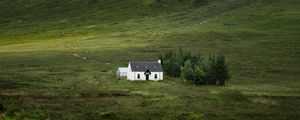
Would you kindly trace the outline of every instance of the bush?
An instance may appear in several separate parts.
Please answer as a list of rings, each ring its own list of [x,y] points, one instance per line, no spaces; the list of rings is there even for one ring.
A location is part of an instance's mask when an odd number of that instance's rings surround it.
[[[207,85],[225,85],[225,83],[229,78],[229,74],[224,55],[211,55],[210,57],[206,58],[202,58],[201,55],[194,55],[189,52],[185,52],[180,49],[181,50],[175,51],[171,51],[163,55],[160,55],[160,59],[162,60],[162,63],[165,73],[173,77],[181,77],[187,81],[196,85],[206,84]]]
[[[203,6],[208,4],[208,0],[194,0],[194,5],[199,6]]]
[[[179,6],[183,5],[183,6],[187,5],[188,6],[192,5],[199,6],[200,3],[202,6],[203,2],[204,1],[208,1],[206,0],[200,0],[202,2],[198,3],[199,0],[156,0],[154,2],[154,5],[157,7],[159,7],[174,6],[179,5]]]
[[[5,112],[3,111],[7,111],[6,110],[5,106],[1,103],[0,104],[0,113]]]

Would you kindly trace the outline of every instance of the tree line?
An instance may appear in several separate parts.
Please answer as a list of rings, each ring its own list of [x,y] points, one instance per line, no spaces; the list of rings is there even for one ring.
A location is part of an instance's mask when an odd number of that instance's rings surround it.
[[[215,55],[210,55],[207,57],[205,57],[199,54],[193,54],[190,52],[183,51],[182,49],[178,49],[180,50],[170,51],[164,54],[160,54],[159,56],[162,61],[163,68],[165,73],[170,76],[173,77],[180,77],[184,79],[186,81],[196,85],[225,85],[225,83],[229,78],[229,72],[228,67],[225,60],[225,56],[221,54]]]

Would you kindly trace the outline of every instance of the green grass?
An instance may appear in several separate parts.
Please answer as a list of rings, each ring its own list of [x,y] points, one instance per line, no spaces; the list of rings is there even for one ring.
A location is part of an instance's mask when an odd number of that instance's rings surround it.
[[[41,0],[30,1],[22,0],[15,1],[1,0],[0,6],[0,108],[2,104],[5,109],[0,109],[0,115],[15,119],[146,119],[250,119],[264,119],[268,120],[281,119],[296,119],[300,117],[299,107],[300,103],[300,53],[300,33],[300,3],[296,0],[223,0],[211,0],[207,6],[196,7],[189,4],[180,5],[176,4],[163,7],[154,6],[154,0],[112,0],[108,2],[104,0],[90,0],[89,2],[77,0],[59,0],[55,1]],[[166,76],[164,81],[158,82],[133,82],[116,78],[115,73],[118,66],[126,66],[129,60],[158,60],[158,54],[181,47],[186,50],[207,55],[220,52],[225,54],[230,70],[231,78],[226,87],[214,86],[194,86],[177,79]]]

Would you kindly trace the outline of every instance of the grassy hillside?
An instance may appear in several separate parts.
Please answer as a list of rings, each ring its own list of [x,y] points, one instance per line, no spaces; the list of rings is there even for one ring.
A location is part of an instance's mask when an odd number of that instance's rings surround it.
[[[53,1],[43,0],[37,0],[33,1],[25,0],[13,1],[5,0],[1,2],[2,8],[0,13],[1,17],[1,22],[0,20],[1,27],[6,31],[2,35],[4,44],[10,44],[6,42],[9,41],[13,43],[22,41],[25,42],[24,37],[27,37],[25,41],[40,40],[45,40],[69,36],[80,35],[98,31],[109,32],[117,31],[118,27],[110,27],[113,25],[117,25],[121,22],[133,19],[155,16],[163,12],[178,11],[188,7],[190,5],[186,4],[178,5],[171,3],[167,6],[161,6],[153,0],[109,0],[111,1],[103,0],[57,0]],[[106,30],[102,30],[104,26]]]
[[[208,4],[203,6],[194,5],[191,1],[185,2],[174,2],[175,0],[160,5],[153,0],[30,0],[0,0],[0,114],[3,118],[22,119],[176,119],[262,119],[270,120],[279,119],[296,119],[300,117],[300,81],[300,40],[300,2],[296,0],[209,0]],[[185,50],[206,55],[213,53],[225,53],[230,70],[231,78],[226,87],[212,86],[194,86],[177,79],[166,76],[165,80],[160,82],[133,82],[116,78],[115,73],[118,66],[126,66],[129,60],[156,60],[159,53],[181,48]]]

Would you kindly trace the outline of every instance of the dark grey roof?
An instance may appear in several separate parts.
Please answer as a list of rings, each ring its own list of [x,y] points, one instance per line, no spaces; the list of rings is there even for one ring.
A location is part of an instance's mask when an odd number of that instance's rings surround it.
[[[163,71],[162,67],[160,63],[157,62],[159,61],[131,61],[129,62],[131,66],[130,66],[132,71],[139,72],[144,72],[148,70],[150,70],[150,72],[163,72]]]

